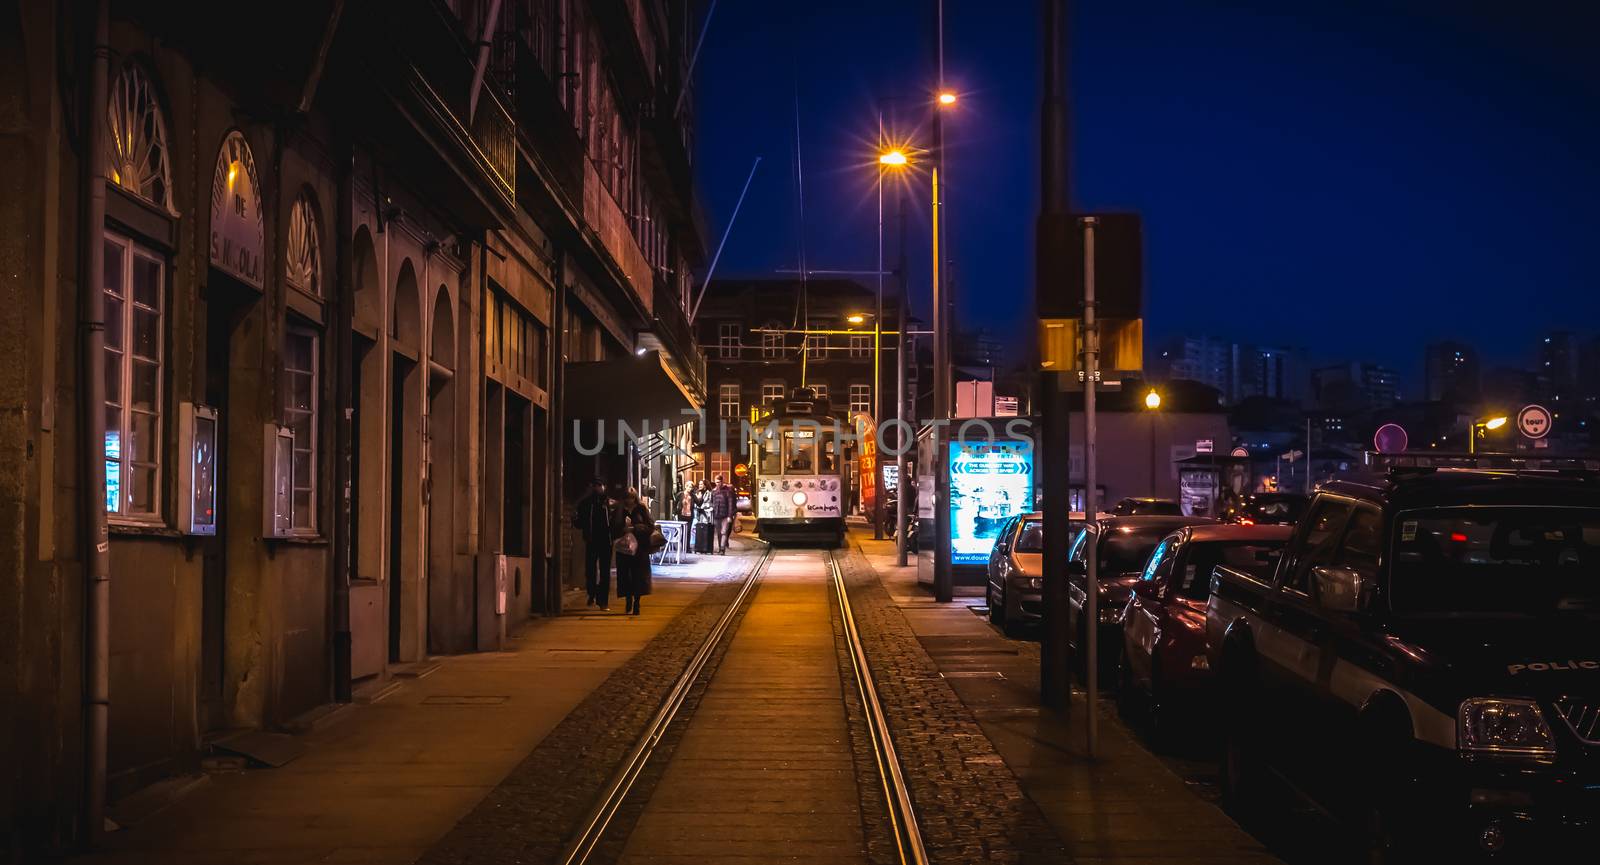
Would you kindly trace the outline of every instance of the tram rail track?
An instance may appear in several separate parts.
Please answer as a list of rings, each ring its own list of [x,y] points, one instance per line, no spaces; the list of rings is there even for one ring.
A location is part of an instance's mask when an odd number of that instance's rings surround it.
[[[707,634],[639,737],[581,821],[556,861],[563,865],[585,865],[593,859],[639,778],[676,720],[692,721],[691,716],[679,714],[720,646],[733,638],[737,622],[777,555],[770,546],[745,578],[736,595]],[[898,859],[902,865],[926,865],[928,858],[911,797],[894,746],[892,736],[872,678],[870,663],[858,632],[843,575],[831,550],[824,555],[824,568],[836,598],[856,692],[860,697],[873,751],[873,760],[882,788]]]

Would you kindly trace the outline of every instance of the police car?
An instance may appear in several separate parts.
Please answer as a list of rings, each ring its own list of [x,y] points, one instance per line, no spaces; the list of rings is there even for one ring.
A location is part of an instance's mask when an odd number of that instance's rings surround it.
[[[1393,457],[1385,474],[1330,482],[1317,492],[1272,574],[1217,568],[1206,613],[1207,640],[1225,714],[1222,780],[1225,804],[1237,810],[1257,807],[1272,776],[1362,832],[1372,861],[1416,861],[1420,851],[1435,857],[1460,849],[1481,856],[1522,858],[1531,850],[1578,832],[1590,844],[1600,813],[1600,472],[1600,463],[1499,458],[1452,467]],[[1408,849],[1426,839],[1426,851]]]

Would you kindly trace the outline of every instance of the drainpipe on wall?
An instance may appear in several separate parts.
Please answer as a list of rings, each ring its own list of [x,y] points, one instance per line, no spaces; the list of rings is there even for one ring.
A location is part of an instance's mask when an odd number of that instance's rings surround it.
[[[482,34],[478,44],[478,53],[469,95],[468,127],[474,118],[489,58],[495,26],[498,20],[502,0],[491,0],[482,30]]]
[[[349,596],[353,557],[352,518],[353,494],[353,359],[354,343],[352,333],[355,298],[353,246],[354,151],[345,139],[338,148],[339,169],[336,214],[336,247],[338,287],[335,322],[335,485],[336,493],[333,538],[333,616],[334,620],[333,689],[335,702],[347,703],[352,701],[352,641]]]
[[[561,615],[564,590],[562,528],[564,520],[564,459],[567,429],[564,417],[564,370],[567,347],[565,330],[567,290],[565,276],[566,255],[564,249],[558,248],[554,258],[554,290],[551,332],[552,356],[549,379],[551,433],[548,443],[551,458],[549,462],[549,491],[546,506],[551,521],[547,597],[546,611],[551,615]]]
[[[80,166],[85,202],[81,226],[79,291],[81,307],[83,399],[78,403],[84,429],[82,498],[84,529],[85,604],[85,676],[86,820],[90,842],[98,842],[106,828],[107,748],[109,708],[110,568],[106,504],[105,437],[104,295],[99,285],[104,267],[104,231],[106,204],[104,172],[110,56],[108,0],[97,0],[94,6],[94,28],[90,62],[85,147]]]

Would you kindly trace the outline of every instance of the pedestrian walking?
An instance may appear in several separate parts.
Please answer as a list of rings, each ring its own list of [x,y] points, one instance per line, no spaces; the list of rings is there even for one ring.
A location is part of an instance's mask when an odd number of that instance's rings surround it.
[[[608,610],[612,560],[611,512],[614,504],[607,495],[604,482],[597,477],[590,481],[589,491],[577,504],[572,521],[573,526],[581,532],[584,543],[584,575],[588,606]]]
[[[611,512],[610,532],[617,564],[617,592],[625,601],[625,613],[640,615],[640,597],[651,593],[651,570],[650,561],[654,523],[647,508],[643,506],[635,489],[629,488]]]
[[[736,494],[734,488],[720,476],[716,476],[716,487],[712,490],[711,512],[714,529],[714,538],[718,554],[726,554],[733,528],[733,523],[736,518]]]

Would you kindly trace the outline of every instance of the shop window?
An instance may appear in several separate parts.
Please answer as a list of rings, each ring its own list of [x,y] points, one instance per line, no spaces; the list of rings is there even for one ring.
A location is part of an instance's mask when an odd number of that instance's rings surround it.
[[[285,330],[282,364],[283,380],[281,390],[281,421],[293,434],[291,481],[291,529],[295,534],[314,535],[317,530],[318,404],[320,335],[312,329],[292,323]]]
[[[129,239],[106,233],[104,243],[103,288],[105,326],[106,428],[104,446],[106,470],[106,512],[122,519],[156,522],[159,518],[160,496],[163,327],[164,260]]]

